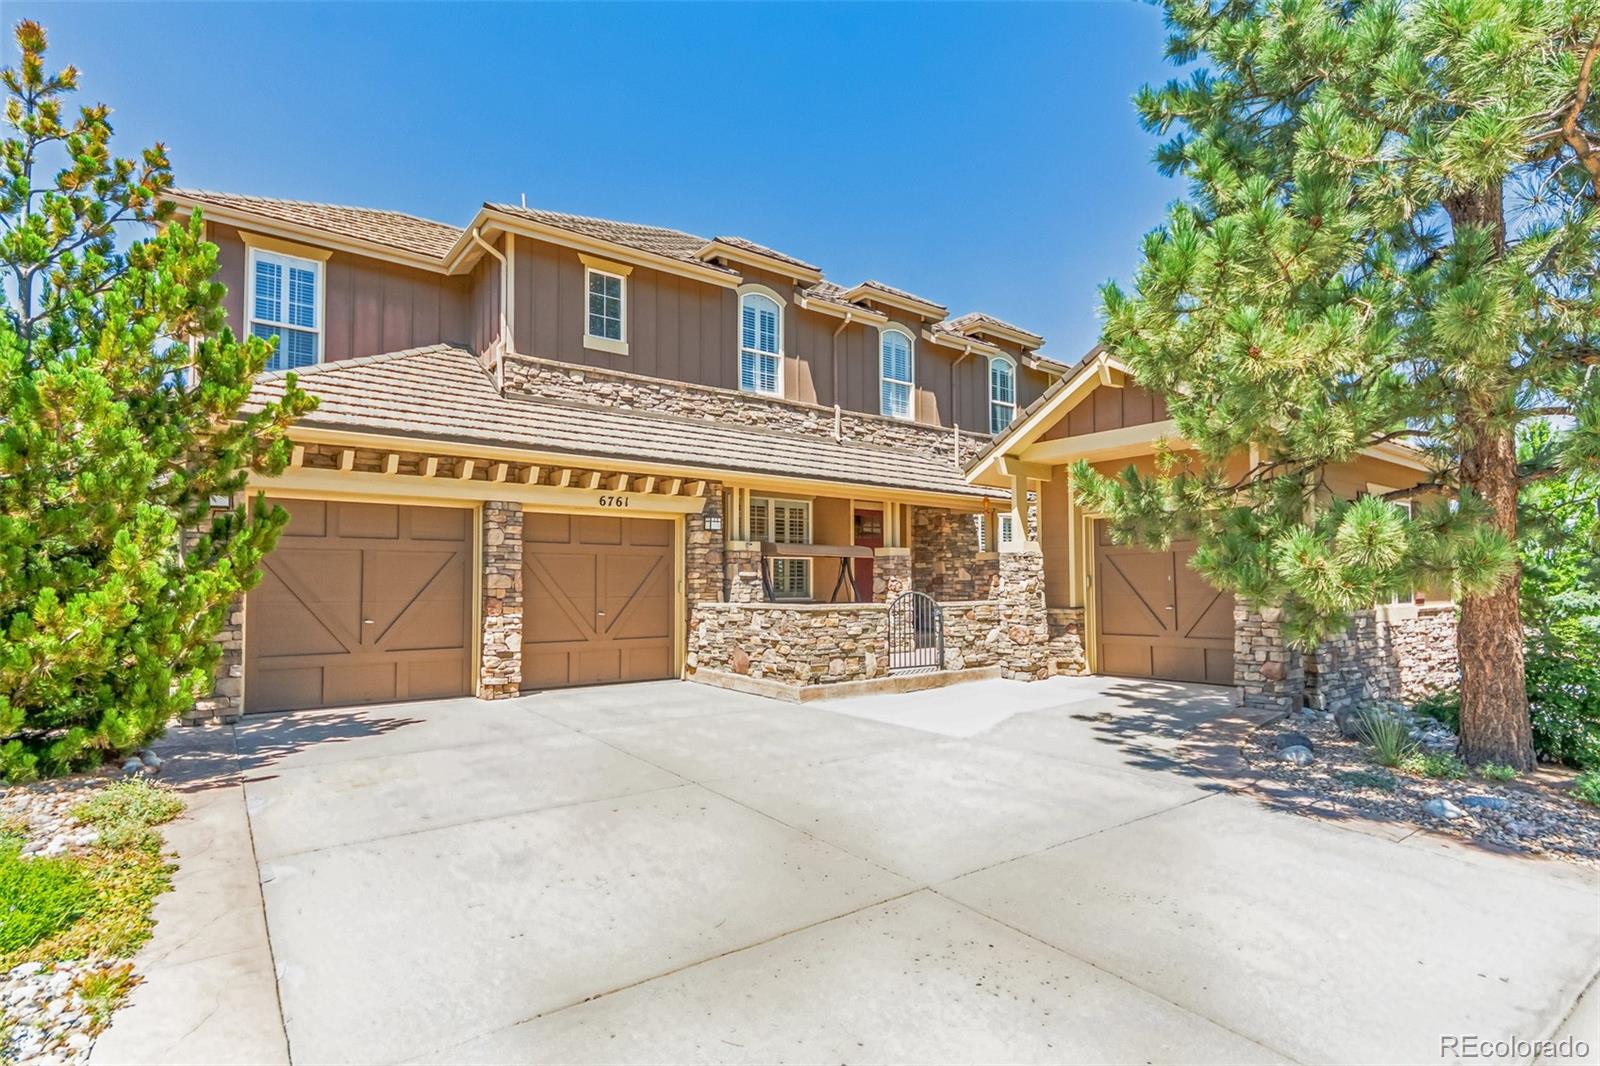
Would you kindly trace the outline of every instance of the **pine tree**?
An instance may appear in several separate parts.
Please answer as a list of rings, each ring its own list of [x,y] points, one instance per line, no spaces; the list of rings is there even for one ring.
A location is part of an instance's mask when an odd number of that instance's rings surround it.
[[[208,686],[218,652],[212,641],[236,595],[256,581],[258,560],[271,548],[286,516],[261,501],[211,514],[209,498],[240,493],[249,469],[280,471],[287,460],[286,425],[310,406],[298,390],[261,412],[238,413],[271,348],[256,338],[240,344],[222,327],[215,247],[205,242],[198,218],[118,250],[119,232],[164,223],[171,211],[159,201],[172,182],[165,150],[157,144],[135,161],[112,156],[108,107],[92,105],[64,124],[61,97],[78,85],[73,67],[46,73],[44,29],[26,20],[15,28],[21,63],[4,71],[6,138],[0,142],[0,276],[5,296],[0,325],[0,774],[12,781],[79,768],[142,745]],[[59,158],[59,169],[47,174],[46,158]]]
[[[1600,41],[1600,5],[1594,0],[1165,0],[1169,59],[1198,67],[1187,79],[1141,90],[1136,102],[1144,128],[1166,138],[1155,154],[1160,170],[1188,178],[1190,193],[1146,239],[1133,293],[1103,289],[1104,342],[1144,384],[1164,393],[1185,447],[1164,456],[1156,476],[1101,478],[1082,465],[1076,471],[1085,501],[1109,514],[1117,534],[1156,543],[1178,534],[1197,537],[1196,568],[1252,605],[1283,605],[1292,639],[1304,647],[1348,624],[1351,613],[1418,583],[1448,582],[1459,600],[1463,755],[1530,769],[1534,759],[1524,678],[1515,523],[1519,490],[1530,478],[1593,468],[1600,459],[1600,305],[1596,299],[1600,107],[1593,92]],[[1381,499],[1339,500],[1325,486],[1327,468],[1391,440],[1422,448],[1435,470],[1422,486]],[[1552,466],[1518,466],[1517,425],[1552,417],[1564,428]],[[1416,504],[1411,519],[1393,505],[1404,498]]]

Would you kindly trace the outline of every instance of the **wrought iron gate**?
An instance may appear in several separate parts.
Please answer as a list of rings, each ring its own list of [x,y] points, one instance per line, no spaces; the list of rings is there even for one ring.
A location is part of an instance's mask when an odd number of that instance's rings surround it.
[[[889,604],[889,669],[891,674],[939,670],[943,668],[944,644],[942,608],[931,596],[910,590],[898,596]]]

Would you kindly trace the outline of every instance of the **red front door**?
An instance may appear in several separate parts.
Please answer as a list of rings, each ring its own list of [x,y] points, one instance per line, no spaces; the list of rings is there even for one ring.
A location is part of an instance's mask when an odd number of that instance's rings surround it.
[[[881,511],[856,509],[854,513],[853,524],[854,535],[853,542],[856,546],[883,547],[883,516]],[[858,602],[869,602],[873,600],[873,575],[874,561],[870,558],[857,558],[854,563],[854,576]]]

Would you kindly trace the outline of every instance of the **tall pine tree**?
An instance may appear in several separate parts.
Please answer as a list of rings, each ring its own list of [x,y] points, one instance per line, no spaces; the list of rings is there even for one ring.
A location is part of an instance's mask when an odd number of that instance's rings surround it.
[[[311,405],[297,389],[261,413],[238,414],[271,350],[264,340],[237,341],[223,327],[215,247],[204,241],[198,219],[118,250],[119,231],[163,222],[168,212],[158,201],[173,179],[159,144],[134,161],[112,156],[107,107],[96,104],[64,122],[61,97],[78,85],[73,67],[47,74],[43,28],[25,20],[15,28],[21,63],[4,71],[6,137],[0,141],[0,280],[5,294],[0,320],[0,775],[11,781],[77,768],[142,745],[208,686],[218,652],[212,641],[235,597],[257,579],[259,560],[274,542],[286,516],[260,502],[210,517],[209,499],[241,491],[249,469],[277,471],[287,462],[286,425]],[[184,530],[201,530],[191,545],[181,543]]]
[[[1553,468],[1518,465],[1516,427],[1528,419],[1555,418],[1563,431],[1552,454],[1555,470],[1593,469],[1600,460],[1600,310],[1595,287],[1599,254],[1600,106],[1593,90],[1600,45],[1600,3],[1590,0],[1165,0],[1169,58],[1197,67],[1187,79],[1141,90],[1136,103],[1145,128],[1167,138],[1156,153],[1160,170],[1189,178],[1190,194],[1147,239],[1131,295],[1110,284],[1103,290],[1104,342],[1146,386],[1162,391],[1188,449],[1166,455],[1156,476],[1103,478],[1081,465],[1076,472],[1085,501],[1107,513],[1121,535],[1156,542],[1180,533],[1197,537],[1196,567],[1249,603],[1283,605],[1292,638],[1304,647],[1348,624],[1351,613],[1418,583],[1447,583],[1459,598],[1463,752],[1469,760],[1533,766],[1515,545],[1518,489]],[[1326,469],[1390,440],[1423,449],[1435,470],[1424,486],[1385,499],[1338,500],[1324,487]],[[1406,498],[1417,506],[1410,519],[1393,504]]]

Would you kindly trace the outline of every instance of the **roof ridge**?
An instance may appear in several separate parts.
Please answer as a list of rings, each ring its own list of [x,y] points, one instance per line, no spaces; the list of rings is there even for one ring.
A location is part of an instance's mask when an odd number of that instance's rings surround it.
[[[544,208],[523,205],[485,201],[483,206],[499,210],[523,211],[562,217],[586,222],[620,226],[628,226],[657,231],[708,243],[708,239],[691,232],[657,224],[602,217]]]
[[[384,214],[454,230],[460,233],[466,231],[464,227],[411,213],[388,208],[336,203],[325,201],[286,198],[250,193],[242,193],[188,186],[168,190],[171,195],[181,196],[192,195],[222,197],[230,197],[247,200],[256,200],[285,204]]]

